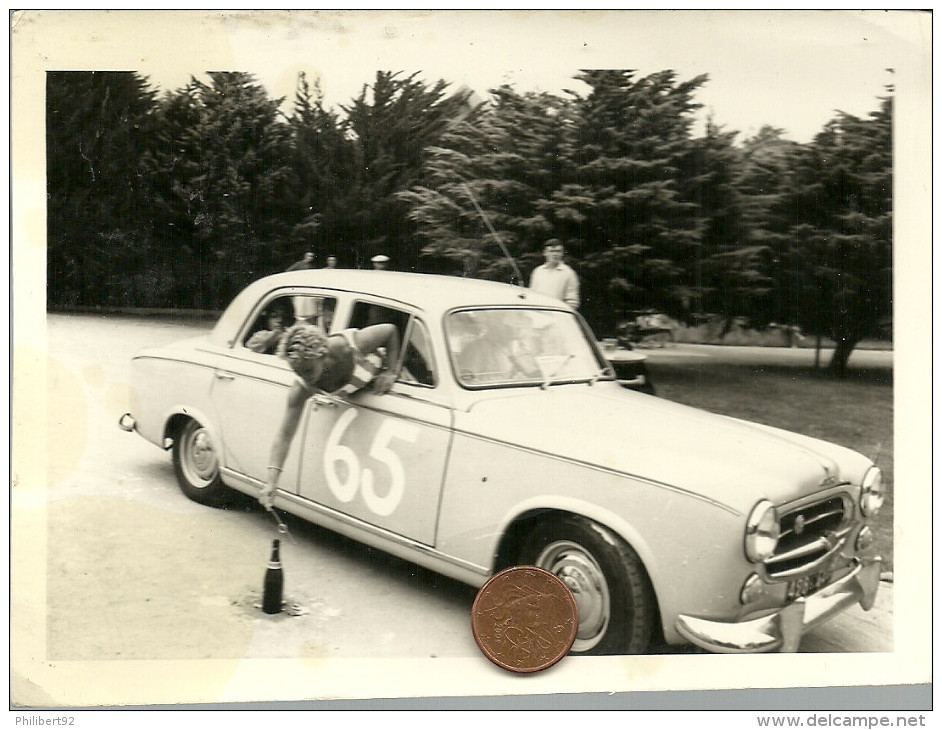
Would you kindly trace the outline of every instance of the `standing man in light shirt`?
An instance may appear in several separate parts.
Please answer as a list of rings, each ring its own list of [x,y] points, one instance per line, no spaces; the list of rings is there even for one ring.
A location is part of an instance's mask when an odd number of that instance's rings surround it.
[[[561,241],[557,239],[549,239],[544,245],[543,252],[546,262],[532,271],[529,289],[552,296],[565,302],[577,310],[580,304],[578,277],[574,270],[562,261],[564,253],[564,247]]]
[[[313,264],[314,254],[310,252],[306,252],[301,260],[298,261],[289,266],[285,271],[291,271],[313,269]]]

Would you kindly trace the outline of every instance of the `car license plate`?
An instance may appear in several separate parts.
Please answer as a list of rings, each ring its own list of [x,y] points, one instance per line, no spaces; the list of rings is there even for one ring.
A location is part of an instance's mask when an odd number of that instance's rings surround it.
[[[792,601],[798,598],[807,596],[817,591],[830,583],[832,574],[830,570],[826,570],[808,575],[789,582],[786,595],[787,601]]]

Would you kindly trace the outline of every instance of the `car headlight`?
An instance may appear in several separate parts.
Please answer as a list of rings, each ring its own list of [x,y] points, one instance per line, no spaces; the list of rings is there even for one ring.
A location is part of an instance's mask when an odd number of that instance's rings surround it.
[[[882,483],[882,473],[880,469],[874,466],[870,468],[863,479],[861,491],[860,505],[862,513],[867,517],[872,517],[879,511],[883,504],[885,495]]]
[[[757,563],[765,560],[773,554],[780,536],[780,527],[777,513],[774,506],[770,502],[763,500],[754,507],[747,520],[745,534],[745,552],[748,559],[752,562]]]

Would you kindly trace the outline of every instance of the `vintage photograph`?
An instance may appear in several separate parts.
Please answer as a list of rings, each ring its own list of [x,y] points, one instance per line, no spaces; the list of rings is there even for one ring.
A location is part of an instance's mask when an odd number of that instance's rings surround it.
[[[909,11],[22,11],[11,14],[13,395],[11,526],[11,705],[22,707],[165,706],[318,700],[900,685],[931,683],[931,409],[922,393],[931,388],[930,274],[931,14]]]

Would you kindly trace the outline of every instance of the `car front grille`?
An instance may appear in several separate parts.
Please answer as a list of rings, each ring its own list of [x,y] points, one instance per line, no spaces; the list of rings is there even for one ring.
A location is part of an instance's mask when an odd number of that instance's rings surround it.
[[[780,516],[780,538],[774,554],[764,562],[769,578],[789,579],[817,566],[842,546],[849,529],[848,521],[852,513],[852,504],[846,495],[836,495],[811,504],[806,504],[786,512]]]

